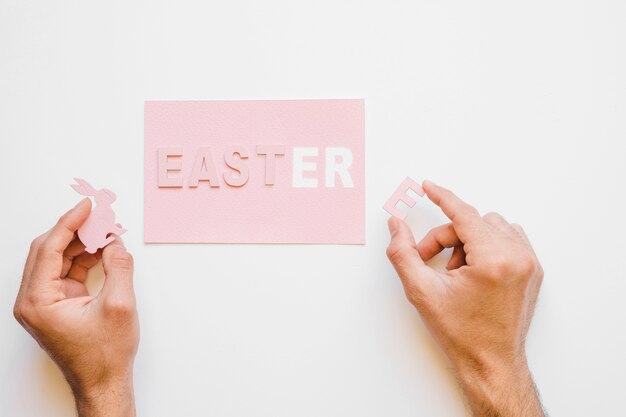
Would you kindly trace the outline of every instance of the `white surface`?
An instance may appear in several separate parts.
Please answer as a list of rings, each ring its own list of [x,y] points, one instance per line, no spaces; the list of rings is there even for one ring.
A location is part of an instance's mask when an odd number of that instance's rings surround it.
[[[429,178],[448,186],[484,212],[495,210],[526,227],[547,272],[528,343],[529,359],[547,409],[555,416],[623,416],[626,339],[625,196],[626,163],[626,3],[622,0],[500,2],[496,1],[212,1],[71,2],[0,0],[0,173],[2,236],[0,243],[0,416],[71,416],[72,400],[60,373],[10,314],[29,243],[79,198],[68,185],[74,175],[117,191],[117,217],[129,230],[125,238],[136,259],[136,285],[143,336],[136,364],[136,395],[140,416],[465,416],[464,404],[448,365],[408,303],[384,253],[388,238],[382,205],[404,177]],[[366,97],[367,193],[367,246],[144,245],[142,241],[143,139],[143,101],[147,99],[329,98]],[[408,218],[418,235],[443,219],[422,199]]]

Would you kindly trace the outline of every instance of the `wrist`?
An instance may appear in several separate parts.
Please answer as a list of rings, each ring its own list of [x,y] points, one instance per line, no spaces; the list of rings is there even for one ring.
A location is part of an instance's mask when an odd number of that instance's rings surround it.
[[[461,386],[476,417],[495,415],[508,416],[543,417],[544,413],[524,353],[507,358],[487,358],[483,360],[470,362],[466,361],[458,361],[454,364]]]
[[[103,416],[112,417],[130,417],[135,416],[135,407],[132,370],[124,374],[109,378],[98,383],[89,386],[77,388],[72,387],[78,411],[79,417],[99,417]]]

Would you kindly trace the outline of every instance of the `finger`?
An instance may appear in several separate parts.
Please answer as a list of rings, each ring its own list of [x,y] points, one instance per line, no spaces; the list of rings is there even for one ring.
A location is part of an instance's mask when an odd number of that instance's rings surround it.
[[[522,227],[518,224],[512,224],[511,226],[520,237],[521,238],[528,244],[530,245],[530,241],[528,237]]]
[[[87,277],[88,271],[98,263],[99,259],[95,254],[85,252],[73,259],[71,266],[68,271],[66,277],[72,279],[81,283],[84,283]]]
[[[452,270],[457,269],[467,264],[465,259],[466,255],[463,246],[455,246],[453,252],[449,261],[446,267],[447,270]]]
[[[417,249],[422,260],[426,262],[445,249],[461,245],[463,245],[456,233],[453,224],[449,223],[431,229],[421,241],[417,245]]]
[[[78,228],[82,225],[89,215],[91,210],[91,200],[88,198],[84,198],[73,208],[63,215],[52,229],[42,247],[43,249],[61,254],[68,249],[69,244],[73,241]]]
[[[80,227],[90,214],[91,206],[91,201],[87,198],[80,201],[77,205],[62,216],[57,223],[48,233],[46,238],[39,247],[31,278],[31,284],[41,284],[61,277],[63,262],[63,254],[66,249],[74,237],[75,232]]]
[[[78,237],[75,237],[70,243],[67,247],[63,253],[63,265],[62,270],[61,277],[66,277],[70,270],[72,266],[74,259],[78,256],[85,252],[84,251],[85,247]]]
[[[498,213],[494,212],[489,212],[483,216],[483,220],[487,223],[500,230],[507,231],[511,229],[510,225],[503,216]]]
[[[531,311],[529,317],[529,321],[533,313],[535,306],[536,300],[538,296],[540,287],[541,287],[543,279],[543,271],[540,265],[535,251],[531,244],[529,239],[522,227],[518,224],[511,224],[512,227],[519,236],[520,238],[527,246],[533,254],[539,265],[539,279],[535,280],[533,295],[532,305],[533,311]]]
[[[102,290],[99,296],[106,305],[125,306],[134,305],[133,274],[134,267],[133,262],[133,257],[126,249],[121,238],[115,234],[115,240],[105,247],[102,252],[102,259],[105,276],[105,282]]]
[[[70,278],[67,278],[62,280],[61,288],[66,298],[74,298],[78,297],[89,296],[89,293],[86,286],[82,283]]]
[[[483,220],[488,224],[500,232],[511,238],[515,240],[523,240],[520,236],[514,229],[506,220],[504,217],[499,214],[494,212],[490,212],[483,216]]]
[[[28,256],[25,265],[24,269],[23,278],[24,279],[28,280],[32,274],[33,269],[36,262],[36,258],[39,248],[43,242],[47,237],[48,231],[34,239],[31,243]]]
[[[466,203],[449,190],[439,186],[430,181],[424,181],[423,187],[430,200],[442,209],[444,213],[451,221],[460,240],[464,243],[482,234],[483,226],[482,219],[476,209],[472,206]]]
[[[71,241],[67,247],[64,252],[64,256],[70,257],[74,257],[78,256],[84,252],[85,248],[85,246],[80,239],[76,236],[75,237],[72,241]]]
[[[387,250],[387,254],[391,261],[398,255],[402,255],[397,257],[404,258],[416,265],[423,265],[424,263],[417,251],[413,233],[405,222],[391,216],[388,221],[388,226],[391,239]]]
[[[402,282],[407,297],[421,312],[427,306],[430,295],[437,287],[436,283],[438,274],[431,268],[424,263],[417,250],[413,235],[407,224],[397,219],[392,217],[388,222],[391,238],[387,251],[387,255]]]
[[[19,289],[14,306],[14,316],[20,323],[22,322],[21,315],[21,306],[27,290],[37,254],[38,253],[38,249],[42,241],[46,238],[46,234],[43,234],[34,239],[31,243],[28,255],[25,264]]]
[[[519,238],[532,252],[535,256],[536,258],[536,254],[534,249],[530,241],[530,240],[523,229],[519,224],[512,224],[511,226]]]
[[[422,294],[427,292],[428,278],[433,274],[433,270],[425,264],[416,248],[415,240],[411,231],[406,223],[393,217],[388,220],[389,229],[391,236],[391,240],[387,250],[387,255],[403,284],[408,294],[416,291]]]

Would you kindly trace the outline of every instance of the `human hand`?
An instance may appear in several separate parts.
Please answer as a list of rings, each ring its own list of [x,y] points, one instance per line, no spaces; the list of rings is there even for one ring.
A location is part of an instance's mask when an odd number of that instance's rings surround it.
[[[120,237],[95,254],[84,252],[84,246],[76,236],[76,231],[89,215],[91,208],[90,199],[84,199],[59,219],[58,223],[49,231],[33,240],[27,259],[19,292],[14,307],[15,317],[57,364],[68,381],[76,399],[79,415],[83,417],[110,416],[131,416],[135,414],[132,376],[134,359],[139,341],[139,327],[132,282],[133,270],[133,258],[126,250]],[[101,256],[106,278],[101,292],[96,296],[89,295],[85,283],[87,271],[97,263]]]
[[[430,200],[440,207],[452,222],[432,229],[417,245],[407,224],[393,217],[388,222],[392,239],[386,253],[402,281],[408,299],[416,307],[430,332],[449,358],[455,369],[475,416],[544,416],[526,361],[525,341],[543,276],[543,271],[527,237],[519,225],[510,225],[501,215],[490,213],[481,217],[476,209],[464,202],[447,189],[425,180],[423,187]],[[446,272],[439,272],[424,264],[445,248],[454,248]]]

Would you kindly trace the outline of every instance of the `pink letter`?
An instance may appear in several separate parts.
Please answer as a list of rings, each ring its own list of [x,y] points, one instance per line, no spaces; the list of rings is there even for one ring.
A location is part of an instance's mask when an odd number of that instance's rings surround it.
[[[209,181],[210,187],[218,187],[220,186],[218,177],[212,155],[209,147],[200,147],[196,154],[191,176],[189,186],[192,187],[198,187],[199,181],[204,180]]]
[[[413,207],[417,202],[407,195],[406,192],[410,189],[420,196],[423,196],[425,193],[421,186],[411,178],[407,177],[400,185],[385,204],[383,208],[393,216],[401,220],[405,219],[407,215],[395,207],[399,201],[402,201],[410,207]]]
[[[257,145],[257,155],[265,155],[266,159],[265,180],[266,185],[275,185],[275,172],[276,168],[275,157],[280,154],[281,156],[285,154],[285,145]]]
[[[182,158],[168,159],[168,157],[181,157],[183,153],[182,147],[169,147],[167,148],[158,148],[158,187],[183,187],[183,181],[182,177],[168,177],[168,171],[180,171],[182,168]]]
[[[248,154],[247,149],[243,146],[239,145],[235,145],[228,148],[225,152],[224,157],[226,165],[234,170],[239,172],[239,175],[235,175],[232,171],[227,172],[223,174],[224,181],[229,185],[235,187],[243,186],[248,180],[249,176],[248,167],[243,163],[242,159],[248,159]],[[234,157],[237,154],[239,158]]]

